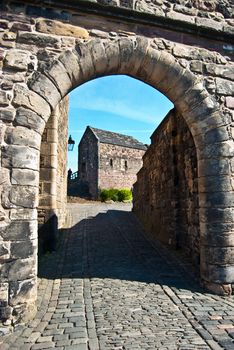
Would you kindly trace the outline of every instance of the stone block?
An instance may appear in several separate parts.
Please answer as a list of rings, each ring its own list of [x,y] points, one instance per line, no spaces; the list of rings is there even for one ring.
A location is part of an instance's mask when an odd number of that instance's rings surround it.
[[[205,255],[210,264],[225,265],[234,265],[234,246],[232,247],[218,247],[206,246],[202,246],[201,249],[202,254]]]
[[[0,222],[7,222],[9,218],[8,214],[9,213],[3,210],[0,210]]]
[[[205,65],[205,70],[209,75],[223,77],[221,78],[226,78],[230,80],[234,80],[234,66],[232,65],[219,65],[211,63]]]
[[[16,241],[35,240],[37,237],[37,224],[36,220],[31,220],[33,221],[12,221],[10,224],[3,227],[0,227],[0,236],[6,241]],[[21,218],[18,219],[21,220]]]
[[[11,255],[11,259],[18,259],[18,258],[22,259],[30,257],[35,253],[36,249],[36,245],[37,241],[35,240],[23,240],[25,241],[13,242],[11,243],[11,247],[10,251]]]
[[[222,31],[223,27],[223,22],[218,22],[212,19],[205,18],[199,17],[196,18],[196,23],[197,25],[205,28],[212,29],[219,31]]]
[[[8,168],[14,167],[15,168],[26,168],[34,170],[38,170],[39,168],[39,161],[40,153],[38,150],[24,146],[20,146],[11,145],[7,146],[4,146],[2,150],[2,166]]]
[[[191,23],[195,23],[195,17],[185,14],[180,13],[173,11],[169,11],[171,12],[167,12],[166,17],[167,17],[174,20],[185,22]]]
[[[40,96],[36,93],[32,91],[29,90],[21,85],[17,84],[15,86],[14,93],[14,97],[12,102],[14,106],[21,107],[25,107],[40,115],[41,117],[47,121],[51,113],[51,110],[49,105],[45,100],[45,99]]]
[[[28,109],[26,109],[22,107],[21,107],[16,110],[16,115],[15,120],[16,124],[28,127],[36,131],[41,134],[43,133],[45,126],[45,122],[41,117],[41,116]]]
[[[109,73],[118,71],[119,65],[119,54],[120,54],[119,50],[119,46],[117,42],[117,40],[113,41],[103,41],[104,49],[105,47],[106,56],[108,59],[108,71]]]
[[[5,321],[9,319],[11,319],[12,312],[12,308],[8,306],[0,306],[0,319],[4,321]]]
[[[8,106],[10,102],[10,98],[9,94],[5,91],[0,91],[0,106]]]
[[[37,207],[38,203],[38,190],[36,187],[26,186],[21,186],[13,185],[10,191],[9,199],[11,203],[15,205],[20,206],[27,208],[33,208]]]
[[[3,278],[8,278],[8,281],[12,281],[25,280],[33,278],[36,276],[36,258],[34,257],[30,257],[32,258],[14,260],[4,264],[0,272],[0,276]]]
[[[234,94],[234,82],[220,78],[216,78],[216,90],[217,94],[224,95],[233,96]]]
[[[27,23],[18,22],[14,22],[11,27],[11,31],[13,32],[22,31],[26,31],[31,32],[32,30],[32,25]]]
[[[221,266],[210,264],[206,266],[201,270],[202,276],[205,280],[210,281],[214,283],[226,284],[233,283],[234,270],[234,266]]]
[[[55,108],[57,104],[61,101],[62,97],[58,89],[50,79],[46,76],[37,72],[33,76],[28,83],[29,88],[35,92],[48,102],[52,108],[53,109]]]
[[[196,107],[192,109],[188,109],[188,111],[186,111],[186,118],[190,119],[190,124],[196,123],[200,128],[200,125],[205,126],[206,124],[207,128],[206,132],[207,131],[209,130],[208,126],[208,122],[207,120],[209,116],[213,117],[212,121],[215,126],[218,126],[218,123],[220,115],[219,106],[216,101],[212,99],[209,94],[204,100],[203,98],[202,103],[198,103]],[[201,133],[203,132],[201,127]],[[201,123],[204,122],[203,124]]]
[[[61,61],[66,70],[66,71],[70,78],[73,87],[79,85],[79,82],[82,81],[82,77],[83,75],[79,64],[79,60],[76,52],[74,52],[71,50],[67,50],[58,58],[60,62]]]
[[[15,116],[15,111],[14,109],[9,107],[10,108],[0,108],[0,120],[5,121],[3,122],[7,122],[9,123],[13,121]]]
[[[5,136],[5,141],[7,144],[14,145],[22,145],[31,147],[40,150],[41,140],[41,135],[33,130],[31,130],[25,127],[21,126],[18,126],[14,127],[9,127],[6,129]]]
[[[53,171],[54,169],[45,168],[41,168],[40,171],[40,180],[43,181],[49,181],[49,182],[53,180],[54,176]]]
[[[103,74],[106,70],[108,66],[108,61],[105,50],[102,40],[98,39],[97,39],[93,41],[93,44],[91,48],[91,53],[93,60],[93,62],[97,76],[99,76]]]
[[[86,29],[66,23],[60,22],[60,21],[44,19],[38,19],[36,23],[36,27],[37,31],[51,34],[55,35],[66,36],[72,36],[76,38],[87,39],[88,39],[89,35],[88,31]]]
[[[26,208],[20,209],[22,208],[18,208],[16,209],[11,209],[10,212],[10,219],[13,220],[26,220],[28,221],[33,220],[37,220],[37,210],[35,209],[30,209]]]
[[[0,22],[0,28],[3,29],[8,29],[9,23],[7,20],[1,19]]]
[[[49,157],[51,154],[51,145],[53,144],[46,142],[48,143],[42,142],[40,152],[41,156],[45,156]]]
[[[134,77],[135,76],[137,79],[137,73],[141,68],[145,58],[147,57],[146,52],[147,54],[149,47],[150,43],[150,39],[149,41],[148,38],[137,36],[136,39],[135,43],[134,60],[134,70],[132,66],[131,70]],[[157,60],[157,56],[153,58]],[[118,55],[116,58],[117,59]]]
[[[203,69],[203,65],[204,66],[202,62],[200,61],[191,61],[190,66],[191,71],[194,72],[198,73],[202,73]]]
[[[28,169],[12,169],[11,183],[14,185],[23,185],[34,186],[38,186],[39,182],[39,172]]]
[[[192,16],[196,16],[198,11],[197,10],[196,8],[189,8],[182,5],[176,4],[174,6],[174,11],[185,14],[192,15]]]
[[[234,155],[234,144],[232,140],[229,141],[219,142],[213,144],[199,145],[199,150],[198,148],[199,155],[199,159],[216,158],[229,157],[233,157]]]
[[[204,287],[205,288],[213,293],[217,294],[215,295],[229,296],[233,293],[232,292],[231,284],[218,284],[210,282],[204,281],[203,280],[202,284]]]
[[[234,221],[234,208],[200,208],[199,211],[200,221],[204,223],[208,222],[211,223],[220,223],[218,222],[233,223]]]
[[[8,184],[9,186],[10,182],[10,174],[9,169],[8,169],[1,167],[0,170],[0,185],[6,185]]]
[[[234,223],[227,223],[223,222],[213,223],[205,222],[201,222],[200,225],[201,244],[205,245],[209,244],[211,246],[215,246],[219,247],[224,246],[234,246]]]
[[[0,123],[0,144],[3,144],[4,140],[4,138],[6,127],[5,122],[4,124],[1,120]]]
[[[233,109],[234,109],[234,97],[230,96],[229,96],[225,98],[225,101],[226,107]]]
[[[1,84],[1,88],[4,90],[10,90],[12,89],[14,84],[13,81],[9,81],[8,79],[4,80],[3,80]]]
[[[10,257],[10,242],[1,242],[0,249],[0,257],[1,261],[6,260],[4,259],[9,259]],[[1,294],[1,289],[0,292]]]
[[[55,85],[60,92],[61,96],[65,96],[72,88],[72,84],[69,76],[63,64],[59,61],[55,61],[52,65],[48,70],[43,73],[47,75],[48,75]]]
[[[211,144],[213,143],[225,141],[229,140],[230,137],[228,131],[226,127],[220,127],[207,131],[207,132],[203,137],[201,136],[203,142],[207,144]]]
[[[46,7],[35,6],[31,5],[31,6],[28,5],[26,9],[26,13],[29,17],[30,18],[32,16],[36,16],[37,18],[42,17],[48,18],[51,19],[58,19],[66,21],[70,20],[70,13],[69,13],[66,11],[62,11],[55,8]]]
[[[234,192],[213,192],[209,193],[200,193],[199,198],[199,203],[201,207],[213,207],[213,208],[217,207],[221,208],[224,207],[234,207]]]
[[[3,34],[3,39],[7,41],[15,41],[16,39],[16,33],[15,33],[11,31],[5,31]]]
[[[21,43],[29,45],[35,45],[38,47],[43,47],[48,48],[46,47],[59,48],[60,46],[60,40],[58,37],[54,36],[36,33],[22,32],[20,31],[18,34],[18,42]]]
[[[0,304],[1,306],[2,302],[7,302],[8,304],[8,287],[9,287],[8,283],[0,283]]]
[[[199,192],[203,193],[204,192],[208,192],[227,191],[232,191],[232,187],[230,179],[230,176],[228,176],[217,174],[219,175],[200,177],[198,183],[199,188]]]
[[[93,57],[92,59],[91,51],[93,44],[93,40],[92,40],[87,43],[78,43],[76,46],[76,51],[78,58],[80,67],[83,74],[83,78],[85,82],[86,81],[90,79],[95,77],[95,70],[93,62]]]
[[[193,118],[195,120],[191,120],[191,114],[187,114],[186,112],[190,110],[192,110],[198,106],[201,105],[201,101],[204,100],[209,96],[208,92],[204,89],[204,87],[203,83],[199,82],[195,83],[196,79],[195,77],[190,75],[190,81],[188,80],[186,83],[188,87],[183,96],[183,97],[180,98],[176,100],[177,109],[182,113],[183,113],[183,116],[190,127],[192,123],[196,121],[198,130],[200,126],[200,123],[197,123],[197,119]],[[174,92],[177,88],[177,84],[176,83],[174,87],[175,88],[170,91],[172,98],[175,98],[175,93],[173,97],[173,90]],[[184,80],[179,78],[180,83],[179,84],[181,85],[180,89],[182,89],[185,82]],[[195,84],[191,86],[193,79]],[[181,74],[183,75],[183,71]],[[189,76],[187,77],[189,80]],[[190,89],[189,87],[190,84]]]
[[[206,62],[216,62],[217,54],[208,50],[199,48],[195,48],[193,47],[180,44],[176,44],[173,49],[173,55],[175,55],[177,57],[185,58],[190,60],[191,59]]]
[[[198,171],[199,177],[203,176],[216,175],[228,175],[230,171],[228,159],[222,158],[220,159],[207,159],[199,160],[198,163]]]
[[[10,306],[14,306],[18,304],[23,304],[27,299],[27,301],[31,300],[35,300],[37,296],[37,285],[35,277],[34,279],[30,279],[22,281],[16,281],[10,282],[10,286],[9,286],[11,291],[10,298]]]
[[[6,55],[4,60],[4,64],[5,68],[9,69],[10,68],[24,71],[28,69],[28,64],[30,61],[30,52],[25,51],[21,50],[13,49],[11,50],[9,50]]]

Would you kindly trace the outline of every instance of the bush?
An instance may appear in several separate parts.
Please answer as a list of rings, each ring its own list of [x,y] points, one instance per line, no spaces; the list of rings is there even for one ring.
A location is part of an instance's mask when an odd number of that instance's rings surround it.
[[[106,189],[102,189],[104,190],[101,190],[100,194],[100,198],[102,202],[103,202],[109,199],[109,191]]]
[[[118,192],[118,200],[121,201],[130,200],[128,201],[132,200],[132,194],[131,190],[127,189],[120,189]]]
[[[109,198],[112,200],[116,202],[117,201],[119,201],[118,194],[119,190],[118,192],[118,189],[109,189]]]
[[[100,198],[102,202],[109,200],[117,201],[121,202],[124,201],[128,201],[132,200],[132,193],[130,189],[115,189],[111,188],[113,189],[105,189],[101,190],[100,194]]]

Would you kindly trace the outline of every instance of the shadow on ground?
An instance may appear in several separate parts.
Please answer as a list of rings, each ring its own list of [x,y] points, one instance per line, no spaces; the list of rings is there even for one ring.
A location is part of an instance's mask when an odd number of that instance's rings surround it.
[[[158,242],[151,243],[146,237],[143,229],[132,212],[117,210],[110,210],[82,220],[71,228],[66,230],[60,230],[60,236],[57,248],[55,251],[47,255],[42,256],[39,262],[39,277],[48,279],[83,278],[115,279],[122,280],[161,284],[181,289],[189,290],[193,292],[201,292],[203,291],[198,282],[197,277],[192,270],[192,266],[187,258],[185,261],[185,255],[181,256],[170,250],[165,246]]]

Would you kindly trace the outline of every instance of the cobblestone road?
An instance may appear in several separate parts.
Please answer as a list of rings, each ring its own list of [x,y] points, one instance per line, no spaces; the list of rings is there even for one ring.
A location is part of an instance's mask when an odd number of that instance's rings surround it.
[[[63,232],[59,249],[42,260],[39,272],[40,278],[39,287],[38,312],[34,320],[26,326],[20,326],[14,333],[0,340],[0,349],[34,350],[39,349],[76,350],[132,349],[158,349],[162,350],[171,349],[189,350],[196,349],[221,349],[234,350],[234,297],[225,298],[209,294],[201,290],[192,273],[188,262],[172,254],[164,247],[158,243],[153,245],[145,238],[142,229],[130,211],[130,205],[72,204],[71,207],[73,215],[73,228]]]

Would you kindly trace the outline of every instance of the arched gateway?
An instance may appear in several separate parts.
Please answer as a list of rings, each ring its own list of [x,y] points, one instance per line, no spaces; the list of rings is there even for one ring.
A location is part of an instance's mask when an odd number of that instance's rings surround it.
[[[1,314],[3,319],[12,318],[30,318],[35,311],[37,267],[37,232],[38,178],[41,137],[46,123],[55,107],[70,91],[83,83],[95,78],[112,74],[125,74],[140,80],[156,88],[168,97],[174,104],[177,111],[183,116],[193,137],[196,148],[198,164],[198,181],[199,197],[201,277],[207,287],[214,291],[230,294],[234,280],[234,242],[233,227],[234,223],[233,190],[233,158],[234,148],[231,128],[233,84],[227,72],[233,73],[233,64],[219,53],[185,45],[153,36],[140,35],[136,32],[119,31],[113,32],[109,30],[91,30],[92,16],[87,21],[86,29],[66,23],[34,17],[33,26],[29,16],[25,15],[25,25],[11,41],[15,45],[6,47],[3,40],[2,59],[2,88],[0,92],[1,140],[1,215],[0,238],[2,246],[1,251]],[[211,88],[207,83],[208,79],[202,73],[205,68],[199,69],[202,59],[206,68],[210,70],[209,76]]]

